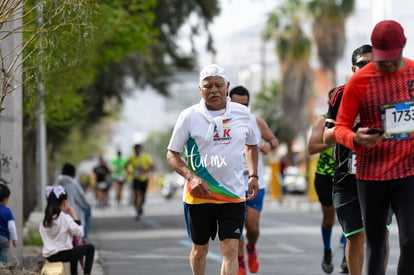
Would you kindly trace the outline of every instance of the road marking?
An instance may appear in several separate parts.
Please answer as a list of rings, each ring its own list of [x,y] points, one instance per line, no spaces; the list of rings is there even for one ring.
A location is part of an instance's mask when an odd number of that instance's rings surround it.
[[[278,243],[277,245],[276,243],[276,248],[279,248],[284,250],[288,252],[297,254],[305,252],[301,249],[300,249],[297,247],[284,243]]]
[[[141,220],[146,224],[147,224],[152,227],[158,229],[162,228],[161,224],[157,222],[153,219],[149,218],[145,218],[145,217]]]
[[[207,258],[216,262],[221,263],[222,260],[221,255],[219,255],[213,252],[209,251],[207,257]],[[186,247],[191,248],[193,243],[188,240],[179,240],[179,244],[180,244]]]
[[[91,234],[91,237],[98,239],[102,238],[108,240],[138,240],[142,239],[144,240],[166,238],[182,238],[186,236],[186,232],[185,229],[159,229],[139,230],[133,229],[135,230],[118,230],[104,231],[96,233],[95,232]]]

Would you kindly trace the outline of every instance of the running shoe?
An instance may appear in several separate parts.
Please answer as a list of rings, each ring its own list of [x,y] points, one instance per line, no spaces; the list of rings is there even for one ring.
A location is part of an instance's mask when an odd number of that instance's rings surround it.
[[[257,259],[257,253],[254,245],[247,244],[246,247],[248,255],[248,266],[251,273],[257,273],[259,269],[259,263]]]
[[[330,250],[325,250],[324,253],[323,260],[321,266],[322,266],[322,270],[326,273],[328,273],[328,274],[333,272],[334,267],[332,263],[332,251]]]
[[[349,272],[347,265],[346,258],[344,255],[341,265],[341,269],[342,269],[341,273],[346,274],[350,273]]]
[[[239,266],[238,273],[238,275],[246,275],[246,267],[245,266],[243,267]]]
[[[246,268],[244,260],[244,257],[239,257],[239,264],[238,275],[246,275]]]

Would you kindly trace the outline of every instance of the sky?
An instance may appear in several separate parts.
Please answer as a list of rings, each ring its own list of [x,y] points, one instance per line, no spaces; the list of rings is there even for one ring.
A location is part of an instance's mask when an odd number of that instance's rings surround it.
[[[224,38],[229,35],[236,33],[255,25],[265,23],[268,13],[276,7],[277,1],[273,0],[220,0],[221,8],[221,13],[213,22],[211,29],[217,39]]]

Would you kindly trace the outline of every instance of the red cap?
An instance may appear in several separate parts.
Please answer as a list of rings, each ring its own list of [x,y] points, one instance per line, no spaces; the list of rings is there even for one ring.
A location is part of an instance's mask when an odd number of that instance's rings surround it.
[[[392,61],[396,60],[400,57],[402,49],[405,46],[406,40],[402,26],[398,22],[391,20],[385,20],[376,24],[373,30],[371,35],[372,51],[372,61]]]

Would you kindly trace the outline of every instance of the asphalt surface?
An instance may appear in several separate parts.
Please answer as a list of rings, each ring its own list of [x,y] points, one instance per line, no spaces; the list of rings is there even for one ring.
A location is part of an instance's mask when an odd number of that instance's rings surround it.
[[[129,202],[129,194],[127,189],[124,193],[124,199],[120,206],[115,206],[111,194],[110,207],[103,209],[93,209],[90,239],[96,248],[96,255],[92,274],[97,275],[162,274],[176,275],[191,274],[188,261],[188,256],[191,246],[191,242],[187,237],[183,216],[180,193],[170,200],[165,199],[158,193],[153,192],[148,194],[143,217],[136,221],[134,211]],[[267,194],[261,220],[261,235],[257,245],[261,264],[259,274],[296,275],[300,274],[317,275],[324,274],[320,267],[322,256],[322,244],[320,228],[321,216],[319,203],[309,203],[306,196],[288,195],[282,203],[273,199]],[[221,259],[219,241],[210,241],[210,249],[207,258],[206,274],[220,274]],[[339,241],[341,234],[340,228],[337,224],[333,229],[332,242],[335,269],[332,274],[340,274],[340,265],[342,258],[342,249]],[[398,249],[397,226],[392,226],[390,243],[391,250],[388,268],[388,274],[395,274],[398,260]]]

